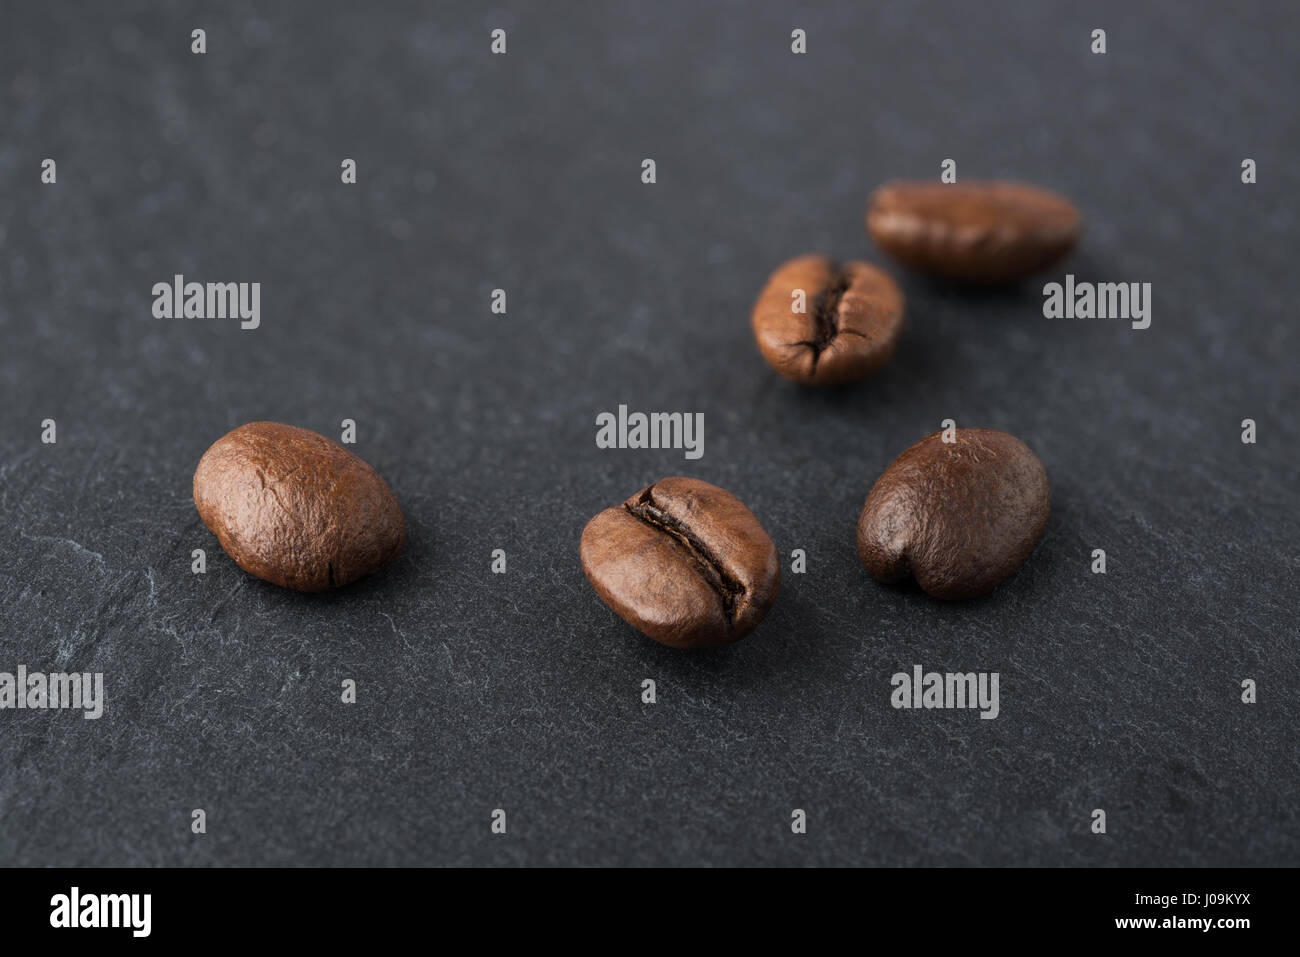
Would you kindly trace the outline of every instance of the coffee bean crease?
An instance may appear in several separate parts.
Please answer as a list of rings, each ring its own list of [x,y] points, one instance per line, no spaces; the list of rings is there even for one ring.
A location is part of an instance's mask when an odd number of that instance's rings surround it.
[[[839,263],[831,266],[831,275],[827,286],[816,295],[812,310],[815,334],[815,338],[808,342],[814,353],[814,364],[821,354],[841,331],[840,307],[844,296],[851,284],[851,276]]]
[[[838,263],[824,256],[811,255],[791,259],[770,276],[755,305],[750,320],[760,353],[783,377],[807,385],[838,385],[866,377],[886,362],[893,353],[903,325],[904,300],[900,289],[882,270],[863,262]],[[809,308],[797,311],[791,307],[805,293]]]
[[[729,624],[734,622],[737,598],[745,592],[745,586],[728,575],[723,565],[705,544],[693,532],[687,524],[657,507],[653,499],[654,485],[645,490],[635,504],[625,503],[624,508],[637,519],[672,537],[681,545],[703,573],[706,581],[719,597],[725,619]]]

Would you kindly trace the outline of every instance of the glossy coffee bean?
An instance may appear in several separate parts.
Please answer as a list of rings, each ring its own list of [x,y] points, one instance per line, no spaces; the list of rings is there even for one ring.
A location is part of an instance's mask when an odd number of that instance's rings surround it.
[[[369,465],[328,438],[308,430],[271,422],[254,422],[235,429],[214,443],[203,456],[193,478],[193,497],[200,516],[228,554],[244,570],[269,582],[301,591],[314,592],[348,584],[391,562],[405,545],[406,529],[401,507],[387,484]]]
[[[992,284],[1010,282],[1043,269],[1064,257],[1075,245],[1082,225],[1078,209],[1061,195],[1029,185],[1010,182],[979,182],[946,184],[927,182],[891,182],[873,193],[867,215],[867,229],[880,247],[907,266],[935,275],[964,282]]]
[[[583,531],[580,548],[582,568],[601,599],[623,619],[659,643],[680,648],[700,648],[726,644],[744,638],[761,622],[776,598],[780,584],[780,568],[775,545],[749,509],[728,491],[696,479],[666,478],[637,493],[620,506],[608,508],[592,518]]]
[[[761,354],[782,376],[805,385],[835,385],[863,379],[884,364],[893,353],[903,327],[904,297],[892,279],[877,267],[859,261],[839,265],[824,257],[809,255],[786,262],[772,274],[753,308],[752,326]]]
[[[872,577],[890,584],[912,577],[928,594],[941,599],[966,599],[989,592],[1016,571],[1029,555],[1044,530],[1049,515],[1050,487],[1043,464],[1023,442],[1008,433],[984,429],[957,429],[955,443],[942,442],[942,433],[931,434],[908,449],[883,472],[867,498],[856,529],[859,558]]]

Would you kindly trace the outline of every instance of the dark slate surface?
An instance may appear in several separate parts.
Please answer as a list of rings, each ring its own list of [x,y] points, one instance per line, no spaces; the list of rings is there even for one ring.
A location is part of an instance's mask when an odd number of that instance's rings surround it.
[[[0,32],[0,504],[0,669],[103,671],[107,714],[96,723],[69,712],[0,711],[0,864],[1300,864],[1298,558],[1297,217],[1296,8],[1280,4],[961,4],[627,4],[603,7],[301,4],[269,14],[244,3],[149,12],[143,4],[17,6]],[[775,379],[751,343],[747,310],[771,267],[809,249],[880,260],[860,224],[866,194],[890,176],[933,177],[948,156],[964,178],[1011,175],[1063,190],[1085,210],[1086,240],[1055,277],[1154,283],[1153,327],[1042,318],[1041,280],[1009,292],[968,294],[901,273],[911,321],[896,360],[874,380],[838,393],[806,393]],[[235,567],[195,516],[189,482],[204,448],[234,425],[265,417],[336,434],[343,417],[359,422],[358,452],[386,476],[406,507],[411,544],[388,572],[331,596],[301,596],[255,581]],[[717,653],[681,654],[643,640],[600,603],[581,576],[576,543],[587,518],[657,478],[684,472],[725,486],[751,505],[785,554],[804,547],[810,561],[751,640]],[[1054,485],[1046,537],[1022,572],[988,599],[952,606],[870,581],[856,561],[853,526],[870,484],[900,451],[946,419],[1016,432],[1041,455]],[[916,665],[1001,672],[1001,716],[892,710],[889,677]],[[180,272],[193,279],[262,282],[262,328],[151,318],[151,286]],[[705,412],[706,455],[596,449],[594,416],[617,407]],[[360,185],[339,184],[342,158],[358,159]],[[507,56],[487,52],[494,26],[509,30]],[[508,315],[489,314],[491,288],[508,290]],[[194,26],[209,31],[206,57],[188,52]],[[794,26],[809,31],[808,55],[788,52]],[[1242,157],[1258,160],[1258,185],[1239,182]],[[1108,54],[1088,52],[1094,26],[1108,29]],[[1240,703],[1241,679],[1259,682],[1259,704]],[[1108,575],[1089,572],[1091,549],[1108,551]],[[58,184],[39,184],[44,157],[58,160]],[[791,809],[808,811],[808,834],[790,834]],[[208,549],[208,574],[190,574],[194,547]],[[58,420],[57,445],[39,443],[43,418]],[[492,809],[507,809],[508,834],[489,833]],[[1244,417],[1258,420],[1259,444],[1239,441]],[[658,184],[640,183],[642,158],[658,161]],[[344,678],[359,682],[359,704],[339,702]],[[490,574],[491,549],[507,551],[508,574]],[[1096,807],[1108,811],[1109,834],[1088,832]],[[191,809],[206,809],[208,834],[190,833]],[[645,677],[658,682],[659,704],[640,704]]]

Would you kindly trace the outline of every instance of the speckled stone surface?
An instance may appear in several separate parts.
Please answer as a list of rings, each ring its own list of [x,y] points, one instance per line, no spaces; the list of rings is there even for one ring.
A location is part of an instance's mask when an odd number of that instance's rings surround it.
[[[1300,448],[1297,321],[1297,10],[1282,4],[659,4],[259,5],[243,2],[150,10],[146,4],[14,5],[0,38],[0,666],[105,673],[105,715],[0,710],[0,864],[791,864],[1178,865],[1299,864]],[[885,263],[862,229],[866,196],[885,179],[936,176],[948,156],[965,178],[1018,177],[1066,193],[1086,216],[1082,245],[1050,278],[1153,283],[1152,325],[1043,318],[1040,281],[1002,292],[962,292],[896,269],[910,320],[893,362],[862,386],[812,394],[779,380],[756,352],[747,320],[754,296],[777,263],[808,250]],[[194,511],[189,481],[205,448],[236,424],[270,418],[337,436],[342,418],[357,420],[357,452],[384,476],[404,504],[410,544],[388,571],[336,594],[301,596],[250,578],[225,557]],[[854,525],[870,485],[895,456],[946,418],[1018,434],[1046,464],[1054,498],[1046,536],[1022,571],[987,599],[954,605],[872,582],[855,556]],[[756,512],[786,560],[781,599],[753,637],[719,652],[683,655],[635,634],[597,599],[578,567],[578,534],[591,515],[671,473],[725,486]],[[152,318],[152,285],[179,273],[193,280],[261,282],[262,327]],[[891,709],[890,675],[912,668],[999,671],[1001,715]],[[706,453],[596,449],[594,416],[618,408],[704,412]],[[508,30],[508,55],[489,54],[490,29]],[[792,28],[808,30],[808,54],[790,54]],[[343,158],[357,159],[359,184],[339,183]],[[207,29],[207,55],[189,53],[192,28]],[[1258,161],[1258,184],[1240,183],[1242,157]],[[1089,53],[1092,28],[1107,29],[1108,53]],[[207,549],[207,575],[190,573],[191,549]],[[1106,809],[1108,834],[1090,834],[1091,809]],[[57,185],[40,184],[43,158],[57,159]],[[1258,704],[1240,703],[1242,679],[1258,681]],[[807,573],[788,573],[792,549],[807,550]],[[507,315],[488,311],[496,287],[508,290]],[[1258,444],[1241,443],[1241,419],[1257,420]],[[1108,574],[1090,573],[1092,549],[1106,549]],[[808,812],[807,835],[790,833],[793,808]],[[40,443],[42,419],[57,420],[57,444]],[[489,832],[494,808],[507,810],[507,834]],[[658,704],[641,704],[642,679],[657,682]],[[192,809],[206,810],[207,834],[190,833]],[[657,160],[657,184],[640,182],[645,157]],[[358,703],[339,701],[344,679],[357,681]]]

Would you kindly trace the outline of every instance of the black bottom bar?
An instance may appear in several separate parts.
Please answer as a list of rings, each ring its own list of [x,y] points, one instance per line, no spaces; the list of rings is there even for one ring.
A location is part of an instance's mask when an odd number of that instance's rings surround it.
[[[711,870],[645,875],[572,870],[540,878],[522,871],[460,874],[415,870],[10,870],[0,871],[5,942],[146,945],[150,942],[219,944],[290,940],[296,945],[366,943],[435,928],[440,935],[460,927],[486,941],[514,926],[542,940],[561,932],[584,937],[612,918],[630,922],[624,932],[651,939],[686,918],[732,940],[812,921],[819,936],[829,924],[840,924],[860,936],[885,928],[928,945],[953,941],[1009,941],[1131,940],[1136,943],[1209,941],[1230,946],[1285,927],[1292,873],[1285,870],[911,870],[774,874]]]

